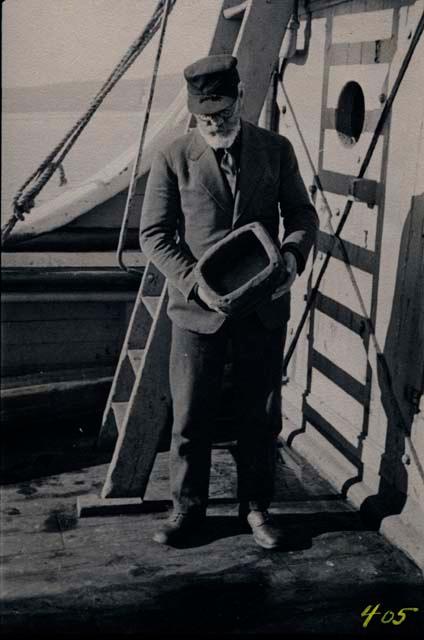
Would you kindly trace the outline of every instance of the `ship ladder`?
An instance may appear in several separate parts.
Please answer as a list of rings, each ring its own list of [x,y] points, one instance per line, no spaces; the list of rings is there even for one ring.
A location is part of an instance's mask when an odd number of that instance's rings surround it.
[[[171,334],[171,324],[166,312],[168,295],[165,277],[149,262],[146,266],[131,317],[104,413],[98,444],[102,448],[111,447],[115,443],[113,454],[100,497],[91,495],[81,496],[77,502],[78,517],[138,509],[143,510],[143,499],[158,450],[163,448],[169,431],[172,409],[168,377]],[[248,0],[240,3],[235,0],[224,0],[210,48],[209,54],[232,53],[238,58],[238,67],[245,86],[245,99],[242,116],[253,122],[258,121],[279,55],[283,39],[293,8],[293,1]],[[189,117],[188,128],[195,125]]]

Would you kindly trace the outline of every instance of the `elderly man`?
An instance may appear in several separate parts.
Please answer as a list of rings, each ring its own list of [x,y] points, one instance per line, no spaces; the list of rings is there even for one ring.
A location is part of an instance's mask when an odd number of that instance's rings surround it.
[[[237,455],[239,514],[251,527],[255,541],[266,549],[279,546],[283,538],[268,512],[273,493],[276,438],[281,428],[281,385],[283,350],[289,311],[289,290],[297,274],[302,272],[316,236],[318,220],[303,183],[292,146],[287,139],[240,119],[243,91],[237,68],[237,59],[229,54],[204,57],[184,70],[188,93],[188,108],[196,119],[197,127],[158,153],[152,165],[143,206],[140,233],[142,251],[167,278],[169,290],[168,314],[172,322],[172,339],[170,359],[170,383],[173,406],[173,425],[170,458],[170,479],[174,513],[154,536],[154,541],[170,545],[187,541],[189,537],[205,520],[208,495],[213,427],[217,417],[228,344],[231,344],[233,380],[237,414]],[[223,315],[196,281],[195,265],[208,249],[235,229],[253,221],[260,222],[279,246],[285,267],[274,294],[245,317]],[[279,239],[280,213],[283,217],[284,235],[281,245]]]

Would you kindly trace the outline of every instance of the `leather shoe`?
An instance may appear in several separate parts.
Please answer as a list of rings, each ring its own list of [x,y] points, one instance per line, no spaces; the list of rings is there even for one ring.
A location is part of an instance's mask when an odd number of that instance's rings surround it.
[[[173,513],[168,519],[154,535],[153,540],[158,543],[168,545],[180,544],[184,542],[196,531],[204,521],[204,517],[198,514],[178,513]]]
[[[247,517],[247,521],[252,531],[255,542],[264,549],[273,549],[281,546],[283,539],[282,533],[276,525],[268,511],[250,511]]]

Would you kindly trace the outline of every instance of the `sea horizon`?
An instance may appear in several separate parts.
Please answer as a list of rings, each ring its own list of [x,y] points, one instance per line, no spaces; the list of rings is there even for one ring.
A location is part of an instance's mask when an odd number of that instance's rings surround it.
[[[31,112],[4,113],[2,120],[2,159],[1,176],[2,180],[1,201],[1,221],[2,225],[13,214],[12,201],[17,191],[26,180],[81,116],[81,112],[43,112]],[[143,111],[101,111],[97,112],[80,137],[64,162],[64,167],[67,185],[60,186],[58,173],[53,175],[36,200],[37,205],[52,199],[67,189],[77,186],[99,171],[124,152],[138,140]],[[163,112],[158,110],[151,113],[150,125],[153,126]]]
[[[59,83],[29,87],[11,87],[3,89],[2,102],[2,163],[1,220],[3,224],[12,213],[12,202],[17,190],[85,112],[103,82],[83,81]],[[67,183],[65,187],[59,185],[59,176],[54,174],[35,202],[40,204],[81,183],[104,167],[135,143],[138,137],[145,106],[145,97],[149,79],[129,80],[123,78],[96,112],[65,160],[64,166]],[[170,105],[178,93],[182,84],[179,74],[169,74],[159,77],[150,122],[150,127]]]
[[[63,112],[72,112],[86,109],[91,103],[93,99],[104,83],[104,79],[96,80],[74,81],[26,86],[3,87],[2,96],[2,113]],[[121,78],[99,108],[100,111],[136,111],[143,107],[146,95],[150,82],[150,77],[136,79]],[[183,79],[181,74],[163,74],[158,77],[154,98],[154,109],[164,109],[171,102],[183,85]]]

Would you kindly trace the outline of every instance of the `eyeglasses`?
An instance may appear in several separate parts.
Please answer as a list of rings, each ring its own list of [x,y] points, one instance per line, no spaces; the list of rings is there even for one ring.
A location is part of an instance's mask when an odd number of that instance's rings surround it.
[[[219,112],[211,114],[196,114],[196,118],[202,122],[216,121],[217,120],[223,121],[227,120],[234,114],[237,101],[236,99],[233,104],[226,108],[219,111]]]

